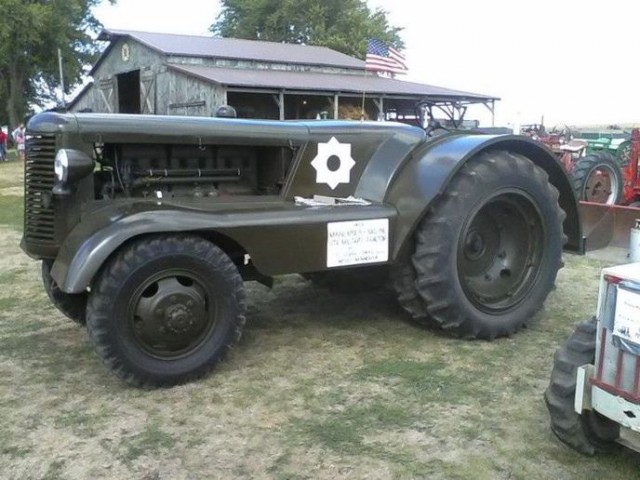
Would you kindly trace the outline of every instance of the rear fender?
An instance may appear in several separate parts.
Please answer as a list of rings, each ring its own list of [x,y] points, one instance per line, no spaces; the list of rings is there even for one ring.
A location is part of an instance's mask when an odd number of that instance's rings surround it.
[[[577,202],[568,177],[564,169],[550,150],[535,141],[522,136],[510,135],[489,136],[485,135],[454,134],[437,138],[416,150],[397,173],[385,198],[385,202],[396,206],[399,214],[394,233],[396,240],[390,257],[395,260],[409,244],[414,231],[434,200],[445,191],[452,178],[463,165],[472,158],[488,150],[502,150],[523,155],[547,172],[550,181],[560,193],[559,204],[567,215],[563,227],[568,239],[564,250],[576,253],[584,254],[584,244]]]

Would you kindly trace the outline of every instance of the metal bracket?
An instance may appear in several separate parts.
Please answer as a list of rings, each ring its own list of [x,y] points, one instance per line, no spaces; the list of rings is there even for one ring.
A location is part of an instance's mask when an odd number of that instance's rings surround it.
[[[578,367],[576,375],[576,390],[574,402],[574,409],[578,414],[582,414],[583,411],[592,409],[591,398],[591,386],[588,380],[593,377],[595,373],[595,369],[593,365],[588,364],[580,367]]]

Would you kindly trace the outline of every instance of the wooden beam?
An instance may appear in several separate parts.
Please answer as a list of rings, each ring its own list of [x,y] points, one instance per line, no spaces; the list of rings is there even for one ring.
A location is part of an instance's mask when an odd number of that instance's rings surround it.
[[[284,96],[284,91],[280,91],[279,96],[279,119],[284,121],[285,117],[285,106],[284,101],[285,103]]]

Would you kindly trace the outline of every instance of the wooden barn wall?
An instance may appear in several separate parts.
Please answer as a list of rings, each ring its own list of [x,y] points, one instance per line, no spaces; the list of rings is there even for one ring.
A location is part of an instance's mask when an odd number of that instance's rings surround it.
[[[168,115],[211,116],[215,108],[226,102],[226,91],[223,87],[188,76],[171,70],[167,70],[157,77],[157,113]]]
[[[114,113],[118,112],[117,95],[117,82],[116,75],[140,69],[141,77],[154,79],[166,69],[165,58],[150,48],[131,40],[120,39],[113,44],[107,56],[103,58],[93,75],[94,85],[79,99],[74,104],[72,110],[77,111],[85,109],[90,109],[95,112],[106,113]],[[124,43],[128,43],[129,51],[129,57],[126,62],[122,57],[122,48]],[[152,95],[155,99],[155,91]]]
[[[81,97],[74,99],[74,103],[70,111],[76,112],[85,110],[89,110],[97,112],[99,110],[95,110],[95,106],[97,103],[95,96],[97,92],[94,89],[93,85],[84,92]]]
[[[178,115],[211,116],[217,107],[227,103],[226,87],[180,73],[167,66],[173,64],[211,66],[252,69],[258,74],[260,70],[298,71],[363,75],[361,71],[349,69],[308,65],[282,64],[255,61],[172,56],[168,58],[132,39],[119,39],[111,47],[108,53],[101,61],[93,75],[94,85],[75,101],[71,111],[89,110],[102,113],[118,113],[117,74],[140,70],[141,86],[141,112],[165,115]],[[251,114],[256,118],[272,118],[272,108],[267,98],[267,105],[253,105],[261,111]],[[125,43],[129,46],[129,54],[126,62],[122,57],[122,48]]]
[[[121,52],[125,40],[121,39],[114,44],[109,53],[102,61],[94,73],[94,85],[75,101],[71,111],[79,111],[89,109],[94,112],[105,113],[118,113],[117,74],[140,70],[142,88],[151,88],[147,102],[143,100],[141,106],[146,113],[181,115],[210,116],[216,107],[226,102],[226,90],[222,87],[167,69],[166,58],[153,50],[130,39],[126,41],[129,47],[129,60],[124,62]],[[141,96],[146,97],[144,90]]]
[[[96,81],[100,79],[107,78],[115,74],[123,73],[140,69],[140,70],[147,69],[157,72],[164,68],[165,57],[159,54],[155,51],[145,46],[130,39],[126,41],[123,39],[119,39],[94,73],[93,77]],[[124,61],[121,55],[122,47],[125,42],[129,45],[129,61]]]

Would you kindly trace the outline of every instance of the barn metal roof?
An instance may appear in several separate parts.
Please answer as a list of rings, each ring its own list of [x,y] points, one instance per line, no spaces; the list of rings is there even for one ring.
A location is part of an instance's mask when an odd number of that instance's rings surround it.
[[[449,99],[453,98],[459,101],[484,102],[499,99],[496,97],[484,95],[378,76],[374,74],[361,75],[345,74],[334,74],[310,72],[299,72],[272,70],[255,70],[232,68],[208,67],[169,64],[170,68],[188,75],[197,77],[203,80],[232,87],[250,89],[290,90],[326,92],[359,93],[383,94],[388,97],[408,96],[413,97],[428,97],[432,99]]]
[[[104,29],[97,39],[113,41],[123,37],[129,37],[165,55],[232,59],[251,60],[269,62],[327,66],[356,69],[364,69],[365,62],[358,59],[325,47],[281,43],[249,40],[146,32],[110,29]]]

